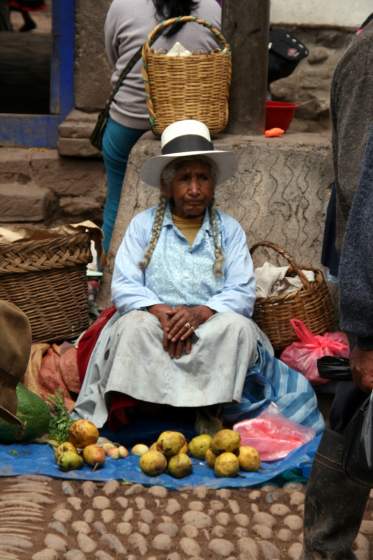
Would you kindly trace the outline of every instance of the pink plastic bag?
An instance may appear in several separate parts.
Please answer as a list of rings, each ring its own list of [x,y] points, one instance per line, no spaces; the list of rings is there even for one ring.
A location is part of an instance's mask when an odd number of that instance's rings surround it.
[[[323,335],[314,335],[306,326],[303,322],[297,319],[292,319],[291,324],[299,340],[289,345],[281,354],[280,359],[290,367],[303,374],[311,382],[317,384],[327,383],[328,379],[322,379],[319,375],[317,367],[317,360],[324,356],[334,356],[348,358],[350,353],[348,340],[346,335],[341,332],[328,332]]]
[[[242,421],[234,425],[232,429],[239,433],[241,438],[241,445],[248,445],[254,447],[259,453],[262,461],[273,461],[281,459],[285,457],[292,451],[303,445],[315,437],[315,431],[311,428],[307,428],[296,423],[283,416],[278,410],[277,406],[272,403],[269,407],[256,418]]]

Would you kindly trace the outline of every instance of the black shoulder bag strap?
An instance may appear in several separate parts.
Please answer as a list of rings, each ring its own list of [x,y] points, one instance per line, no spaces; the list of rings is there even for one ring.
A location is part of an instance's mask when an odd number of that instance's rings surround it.
[[[125,78],[139,60],[140,60],[143,46],[141,46],[136,52],[125,67],[120,74],[118,79],[107,101],[103,110],[99,114],[94,128],[91,134],[90,139],[91,144],[99,150],[101,151],[102,147],[102,143],[104,131],[108,120],[110,108],[112,102],[114,98],[121,86]]]

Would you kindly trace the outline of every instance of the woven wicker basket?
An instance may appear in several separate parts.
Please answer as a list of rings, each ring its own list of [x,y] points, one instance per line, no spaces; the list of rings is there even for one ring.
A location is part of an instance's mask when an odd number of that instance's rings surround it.
[[[220,31],[204,20],[193,16],[185,16],[166,20],[160,24],[150,33],[142,51],[143,63],[143,74],[147,96],[147,106],[150,118],[150,123],[154,134],[160,135],[168,125],[178,120],[187,119],[195,119],[204,122],[210,130],[211,135],[215,135],[226,127],[228,120],[228,110],[229,90],[231,78],[231,53],[230,48]],[[214,36],[220,49],[214,52],[193,54],[189,56],[169,56],[154,51],[151,46],[167,27],[180,22],[194,22],[208,28]]]
[[[321,270],[308,267],[301,268],[311,270],[315,273],[315,282],[309,282],[299,266],[294,261],[285,250],[270,242],[261,242],[254,245],[251,249],[251,255],[260,247],[264,247],[272,249],[285,258],[290,265],[289,273],[299,275],[303,288],[287,295],[272,296],[265,298],[257,298],[254,310],[254,320],[267,335],[276,351],[280,352],[297,338],[289,320],[295,318],[302,320],[314,334],[321,334],[334,328],[334,309],[328,288],[323,274]]]
[[[0,244],[0,299],[11,301],[25,312],[31,322],[33,342],[62,340],[77,337],[89,324],[86,272],[86,265],[91,259],[89,233],[81,232],[76,234],[46,239]]]

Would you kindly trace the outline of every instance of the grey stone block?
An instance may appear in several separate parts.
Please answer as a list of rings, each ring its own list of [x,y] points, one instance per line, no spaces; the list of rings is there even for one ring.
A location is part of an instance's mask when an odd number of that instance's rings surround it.
[[[93,147],[88,138],[68,138],[60,137],[58,141],[58,151],[61,156],[78,157],[100,157],[100,152],[94,147]]]
[[[13,222],[39,222],[47,219],[53,208],[57,205],[57,200],[52,191],[46,188],[42,188],[33,183],[29,183],[22,185],[17,183],[3,184],[0,184],[0,222],[6,223]]]
[[[74,110],[68,115],[64,121],[60,124],[59,129],[59,136],[65,138],[89,138],[97,120],[98,113],[87,113],[82,111]]]
[[[92,197],[76,196],[78,197],[61,197],[59,203],[60,201],[60,208],[68,215],[73,216],[94,215],[96,216],[101,213],[103,204],[103,198],[99,199],[99,200]]]
[[[41,186],[49,187],[59,196],[82,196],[103,197],[105,186],[104,168],[102,160],[60,157],[57,151],[54,151],[53,158],[33,157],[31,161],[32,171],[32,175],[36,183]]]

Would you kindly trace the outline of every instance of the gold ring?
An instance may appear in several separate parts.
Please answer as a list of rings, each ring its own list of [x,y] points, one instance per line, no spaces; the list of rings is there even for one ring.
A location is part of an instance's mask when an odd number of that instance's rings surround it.
[[[188,322],[185,323],[185,328],[186,326],[188,330],[190,329],[194,330],[190,323]]]

